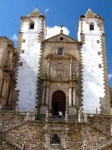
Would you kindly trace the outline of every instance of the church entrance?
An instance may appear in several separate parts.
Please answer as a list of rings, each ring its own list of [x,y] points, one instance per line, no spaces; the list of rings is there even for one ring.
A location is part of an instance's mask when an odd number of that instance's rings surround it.
[[[58,90],[54,92],[52,96],[52,107],[54,111],[54,115],[58,115],[58,111],[62,111],[63,114],[65,114],[66,98],[65,93],[62,91],[60,90]]]

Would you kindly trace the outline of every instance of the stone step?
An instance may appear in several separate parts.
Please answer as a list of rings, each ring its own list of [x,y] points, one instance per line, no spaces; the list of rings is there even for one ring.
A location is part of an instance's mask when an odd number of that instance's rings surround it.
[[[101,149],[106,147],[107,146],[111,145],[112,143],[112,138],[110,138],[110,139],[97,146],[97,147],[93,149],[95,150],[101,150]]]
[[[21,146],[20,146],[16,143],[9,139],[5,138],[3,138],[3,142],[4,141],[9,145],[13,147],[18,150],[21,150]]]

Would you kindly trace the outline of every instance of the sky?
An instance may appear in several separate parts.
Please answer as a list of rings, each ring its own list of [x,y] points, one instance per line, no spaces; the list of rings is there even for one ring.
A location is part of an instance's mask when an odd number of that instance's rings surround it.
[[[15,45],[16,48],[17,46],[17,40],[18,34],[20,27],[20,17],[22,16],[26,16],[30,13],[37,7],[40,13],[44,12],[46,19],[47,31],[48,35],[53,36],[52,33],[54,34],[58,34],[60,30],[59,26],[62,25],[64,26],[64,33],[77,40],[77,27],[80,15],[85,15],[85,14],[88,8],[89,8],[95,13],[99,15],[104,18],[104,23],[106,38],[106,42],[107,60],[108,68],[109,86],[112,87],[112,46],[111,42],[112,38],[112,0],[0,0],[0,17],[1,21],[0,26],[0,36],[5,36],[9,38],[14,41]]]

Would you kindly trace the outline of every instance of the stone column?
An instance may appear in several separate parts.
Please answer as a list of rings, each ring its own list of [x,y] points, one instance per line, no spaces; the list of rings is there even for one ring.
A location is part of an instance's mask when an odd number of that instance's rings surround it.
[[[65,111],[69,112],[68,105],[69,107],[69,96],[66,96],[66,110]]]
[[[112,124],[111,126],[111,138],[112,136]]]
[[[112,114],[112,107],[111,109],[111,116]]]
[[[69,91],[69,106],[72,106],[72,88],[70,86]]]
[[[47,84],[46,93],[46,100],[45,104],[48,105],[49,92],[49,86]]]
[[[76,91],[74,86],[73,88],[73,106],[77,105],[76,104]]]
[[[4,97],[5,92],[6,88],[6,79],[4,79],[4,81],[2,91],[2,96]]]
[[[70,80],[72,77],[72,62],[73,62],[71,58],[70,60]]]
[[[50,74],[50,60],[48,58],[47,67],[47,75],[49,78]]]
[[[4,84],[4,79],[3,77],[2,81],[0,94],[2,95]]]
[[[45,103],[45,85],[43,85],[43,89],[42,96],[42,105],[46,104]]]

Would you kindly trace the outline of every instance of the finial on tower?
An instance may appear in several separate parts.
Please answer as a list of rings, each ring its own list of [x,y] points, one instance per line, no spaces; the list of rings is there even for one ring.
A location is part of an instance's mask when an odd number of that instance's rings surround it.
[[[63,29],[61,29],[65,26],[61,25],[60,24],[61,31],[60,29],[60,33],[63,33]]]

